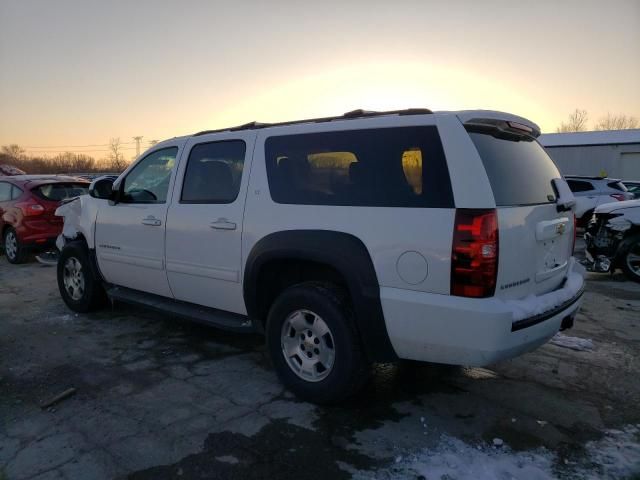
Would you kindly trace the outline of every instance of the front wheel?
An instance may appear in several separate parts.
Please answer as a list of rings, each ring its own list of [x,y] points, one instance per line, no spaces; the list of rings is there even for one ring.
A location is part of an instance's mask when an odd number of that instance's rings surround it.
[[[621,253],[622,264],[622,268],[627,277],[633,281],[640,282],[640,235],[635,235],[626,241]]]
[[[97,309],[104,304],[106,297],[103,287],[100,281],[94,277],[86,250],[82,244],[73,242],[63,248],[57,263],[57,278],[59,290],[63,300],[71,310],[82,313]]]
[[[268,348],[277,373],[284,385],[302,399],[319,404],[336,403],[356,393],[365,383],[369,375],[370,365],[364,353],[355,326],[352,310],[347,297],[343,291],[330,284],[314,282],[308,282],[289,287],[277,298],[269,312],[266,331]]]

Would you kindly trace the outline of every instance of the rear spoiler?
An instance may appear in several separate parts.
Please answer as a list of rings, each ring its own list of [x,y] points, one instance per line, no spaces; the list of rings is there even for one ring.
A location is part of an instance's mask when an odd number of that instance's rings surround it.
[[[477,110],[475,111],[463,111],[457,113],[458,118],[467,128],[479,130],[489,130],[501,133],[508,136],[528,137],[534,139],[538,137],[541,133],[540,127],[526,118],[502,112]]]

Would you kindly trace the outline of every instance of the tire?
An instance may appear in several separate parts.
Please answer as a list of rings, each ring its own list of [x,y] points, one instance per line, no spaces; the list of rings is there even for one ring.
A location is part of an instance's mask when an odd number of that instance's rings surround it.
[[[619,259],[620,257],[620,264],[626,276],[631,280],[638,282],[640,282],[640,234],[637,234],[625,240],[620,252]]]
[[[27,255],[27,250],[21,245],[14,227],[9,227],[4,231],[3,242],[5,255],[8,261],[13,264],[19,264],[25,262]]]
[[[83,313],[98,309],[106,303],[106,295],[101,281],[94,276],[92,267],[90,263],[86,247],[81,242],[73,242],[66,245],[61,252],[57,265],[57,280],[60,293],[63,300],[70,309],[76,312]]]
[[[331,404],[340,402],[360,390],[370,375],[370,364],[365,355],[355,327],[354,317],[348,297],[343,291],[329,283],[307,282],[287,288],[276,300],[269,311],[266,329],[267,346],[277,373],[283,384],[301,399],[319,404]]]

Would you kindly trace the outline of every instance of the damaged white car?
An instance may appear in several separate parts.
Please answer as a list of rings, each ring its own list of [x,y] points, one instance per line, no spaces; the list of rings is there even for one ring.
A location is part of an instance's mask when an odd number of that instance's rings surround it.
[[[334,403],[356,392],[366,381],[371,363],[405,359],[458,365],[481,366],[529,352],[572,325],[584,291],[583,267],[573,259],[575,198],[552,160],[536,139],[541,131],[534,122],[507,113],[480,111],[444,112],[416,109],[390,112],[353,111],[341,116],[265,125],[255,123],[171,139],[154,145],[116,179],[102,178],[93,181],[88,194],[58,209],[66,221],[59,241],[58,282],[62,298],[73,311],[84,312],[101,307],[106,299],[131,303],[236,332],[263,332],[273,364],[284,384],[302,398],[318,403]]]
[[[622,269],[628,278],[640,283],[640,199],[603,204],[597,207],[589,223],[585,234],[587,263],[589,269],[598,272],[613,272],[618,268]]]

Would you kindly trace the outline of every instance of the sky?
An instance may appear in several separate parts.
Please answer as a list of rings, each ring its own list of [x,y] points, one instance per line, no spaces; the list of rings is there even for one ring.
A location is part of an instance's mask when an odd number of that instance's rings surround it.
[[[522,115],[538,123],[544,131],[551,132],[576,108],[586,109],[592,122],[609,112],[640,116],[640,0],[524,1],[330,0],[314,1],[114,0],[0,0],[0,146],[15,142],[31,152],[53,156],[59,151],[85,152],[100,159],[110,138],[119,137],[131,155],[135,154],[132,136],[143,135],[143,151],[150,141],[256,121],[268,122],[341,114],[357,108],[376,110],[424,107],[434,110],[495,109]]]

